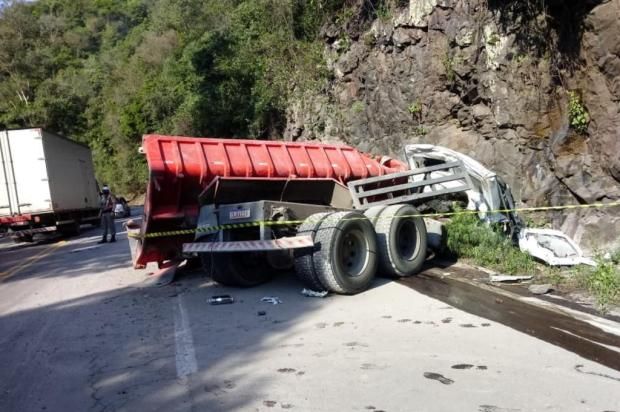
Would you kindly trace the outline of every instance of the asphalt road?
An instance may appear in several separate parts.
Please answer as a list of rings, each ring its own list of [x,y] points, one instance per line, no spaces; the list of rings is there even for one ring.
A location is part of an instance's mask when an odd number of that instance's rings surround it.
[[[184,273],[172,286],[154,287],[145,272],[129,269],[130,257],[125,233],[116,244],[96,245],[99,235],[94,228],[78,238],[26,246],[0,241],[0,411],[278,411],[472,411],[495,412],[520,411],[620,411],[620,372],[495,322],[459,310],[398,283],[379,280],[370,291],[351,297],[306,298],[300,294],[301,284],[287,275],[257,288],[241,290],[220,287],[199,273]],[[230,293],[237,301],[231,305],[211,306],[206,302],[210,296]],[[283,303],[276,305],[259,302],[263,296],[278,296]]]

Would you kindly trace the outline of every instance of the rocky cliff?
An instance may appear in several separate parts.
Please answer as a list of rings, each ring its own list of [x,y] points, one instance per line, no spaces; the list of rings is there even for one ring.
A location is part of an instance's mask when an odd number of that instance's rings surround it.
[[[345,142],[366,151],[401,156],[403,144],[420,142],[442,145],[470,155],[501,175],[510,185],[521,206],[581,204],[620,200],[620,0],[580,2],[571,8],[564,1],[476,0],[410,0],[410,4],[384,9],[364,24],[352,12],[347,21],[340,19],[324,28],[325,53],[331,80],[324,90],[307,95],[289,108],[286,135],[288,140],[311,139]],[[556,211],[545,216],[552,226],[563,230],[588,250],[605,249],[620,246],[620,209]]]

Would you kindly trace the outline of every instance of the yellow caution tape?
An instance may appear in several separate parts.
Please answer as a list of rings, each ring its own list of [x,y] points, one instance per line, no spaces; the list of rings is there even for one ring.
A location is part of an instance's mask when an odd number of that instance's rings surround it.
[[[265,226],[276,226],[299,225],[305,222],[305,220],[289,220],[285,221],[256,221],[250,222],[201,227],[200,228],[148,233],[144,235],[129,233],[129,237],[141,239],[149,238],[190,235],[198,233],[216,232],[221,230],[232,229],[236,229]],[[404,215],[397,216],[399,218],[432,217],[444,217],[468,214],[478,214],[482,213],[487,214],[517,212],[531,212],[555,210],[577,209],[598,208],[607,208],[620,206],[620,201],[616,202],[571,205],[555,206],[530,207],[509,209],[500,209],[487,211],[469,210],[464,210],[453,212]],[[381,215],[379,219],[395,217]],[[353,220],[364,219],[363,218],[351,218],[345,220]]]

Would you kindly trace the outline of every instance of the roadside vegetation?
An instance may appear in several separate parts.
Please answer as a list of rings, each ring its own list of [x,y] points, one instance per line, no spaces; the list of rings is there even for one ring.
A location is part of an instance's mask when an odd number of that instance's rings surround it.
[[[605,312],[614,306],[620,305],[620,250],[609,258],[596,257],[597,267],[592,267],[583,265],[569,270],[567,274],[557,279],[558,287],[582,289],[586,290],[595,298],[599,310]]]
[[[138,192],[144,190],[146,177],[144,160],[137,150],[143,134],[154,133],[206,136],[269,138],[283,130],[286,104],[293,94],[321,84],[326,75],[322,54],[323,44],[318,41],[320,28],[344,6],[345,0],[51,0],[26,1],[3,1],[0,10],[0,128],[43,127],[91,145],[99,179],[112,185],[116,192]]]
[[[406,6],[408,2],[399,0],[7,0],[0,2],[0,128],[43,127],[87,144],[92,148],[98,179],[111,185],[115,192],[138,193],[144,190],[147,170],[138,149],[143,134],[154,133],[182,135],[269,139],[280,138],[284,129],[286,109],[292,100],[302,101],[308,90],[320,90],[330,79],[323,56],[324,45],[320,33],[327,23],[334,24],[345,38],[347,32],[381,15],[386,17],[392,8]]]
[[[606,257],[596,256],[597,267],[582,265],[572,268],[554,268],[535,261],[531,256],[522,252],[505,236],[484,223],[474,214],[454,215],[446,225],[446,237],[445,244],[447,253],[452,256],[477,265],[508,275],[533,275],[535,281],[550,283],[561,292],[586,292],[595,299],[598,310],[605,312],[615,305],[620,305],[620,249]]]
[[[468,213],[455,215],[446,226],[446,242],[447,252],[454,257],[466,259],[475,264],[509,275],[530,275],[536,267],[536,262],[528,255],[522,252],[504,235],[494,230],[480,220],[476,214]]]

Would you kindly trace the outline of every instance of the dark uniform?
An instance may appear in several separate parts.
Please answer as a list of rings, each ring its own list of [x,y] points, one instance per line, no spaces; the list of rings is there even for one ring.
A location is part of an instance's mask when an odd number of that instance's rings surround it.
[[[110,234],[110,242],[115,242],[116,229],[115,228],[114,216],[115,198],[110,192],[106,185],[102,188],[102,193],[100,201],[101,207],[101,224],[103,228],[103,235],[102,240],[98,243],[106,243],[107,241],[108,231]]]

